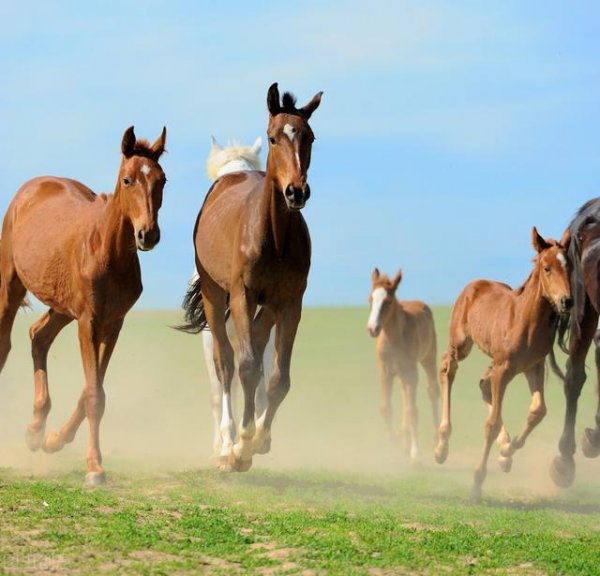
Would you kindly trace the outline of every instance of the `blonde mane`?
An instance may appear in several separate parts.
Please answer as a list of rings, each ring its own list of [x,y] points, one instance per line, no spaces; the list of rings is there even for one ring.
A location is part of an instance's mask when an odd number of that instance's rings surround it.
[[[256,170],[261,170],[261,162],[259,156],[262,145],[262,140],[258,139],[253,146],[243,146],[235,141],[223,148],[220,147],[217,142],[213,138],[213,145],[208,156],[206,166],[208,176],[212,182],[218,177],[219,170],[228,163],[237,160],[242,160],[248,163]]]

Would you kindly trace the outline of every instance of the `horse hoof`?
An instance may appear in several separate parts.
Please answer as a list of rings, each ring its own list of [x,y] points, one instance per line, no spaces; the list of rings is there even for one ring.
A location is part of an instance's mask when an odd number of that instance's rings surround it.
[[[49,453],[53,453],[59,451],[63,446],[60,440],[59,435],[55,432],[50,432],[45,438],[42,444],[42,448],[44,452]]]
[[[581,439],[581,448],[583,453],[585,457],[590,458],[597,458],[600,454],[600,447],[593,443],[592,439],[595,433],[595,431],[587,427]]]
[[[262,441],[253,443],[253,453],[256,454],[262,454],[260,455],[267,454],[271,449],[271,438],[266,436]]]
[[[550,468],[550,475],[555,484],[559,487],[563,488],[567,488],[571,486],[575,477],[575,463],[573,459],[566,459],[561,456],[554,457],[554,459]]]
[[[233,449],[230,454],[228,464],[231,470],[237,472],[246,472],[251,468],[252,464],[252,458],[245,460],[240,459],[236,457]]]
[[[504,473],[508,473],[511,471],[513,462],[512,457],[508,457],[500,456],[498,459],[498,463],[501,469]]]
[[[439,464],[443,464],[446,460],[448,456],[449,450],[449,448],[447,444],[440,447],[439,445],[436,447],[434,455],[435,455],[435,461]]]
[[[38,451],[42,446],[44,438],[44,430],[38,431],[39,432],[34,432],[27,428],[25,436],[25,440],[28,447],[31,451]]]
[[[86,474],[84,486],[88,487],[95,487],[100,486],[105,484],[106,480],[105,474],[102,470],[102,472],[89,472]]]

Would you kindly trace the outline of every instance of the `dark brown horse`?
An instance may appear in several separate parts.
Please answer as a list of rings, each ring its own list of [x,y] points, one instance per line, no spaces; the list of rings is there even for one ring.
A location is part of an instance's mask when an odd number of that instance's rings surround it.
[[[569,233],[565,234],[560,243],[542,238],[534,227],[532,231],[532,241],[537,254],[533,271],[523,285],[514,291],[504,283],[480,280],[469,283],[456,301],[452,312],[448,348],[443,357],[440,372],[442,391],[443,411],[435,457],[438,463],[443,463],[448,455],[448,442],[452,429],[450,411],[452,386],[460,361],[466,358],[475,344],[493,360],[480,382],[483,399],[488,405],[489,415],[485,424],[483,454],[474,474],[472,501],[479,502],[481,498],[481,488],[487,473],[487,463],[492,444],[497,439],[500,446],[500,464],[505,473],[511,470],[513,453],[524,446],[525,440],[546,414],[544,391],[545,359],[552,351],[556,333],[556,317],[570,309],[572,302],[569,281],[569,266],[565,253],[569,244]],[[525,373],[532,396],[532,400],[525,426],[519,435],[512,440],[502,422],[502,403],[507,384],[519,373]]]
[[[402,279],[401,271],[392,279],[375,268],[371,276],[372,288],[369,299],[370,305],[370,313],[367,328],[370,335],[377,339],[376,348],[380,377],[380,409],[391,438],[395,440],[396,434],[393,424],[391,400],[394,377],[398,378],[402,387],[404,406],[401,431],[401,440],[412,461],[417,461],[419,456],[418,441],[418,411],[416,400],[418,377],[418,363],[426,372],[428,391],[432,409],[434,427],[437,437],[439,389],[436,366],[437,362],[437,341],[432,311],[423,301],[401,301],[396,298],[396,291]]]
[[[575,476],[575,425],[578,401],[584,383],[586,379],[585,360],[592,341],[595,340],[596,350],[595,354],[598,398],[594,427],[586,429],[581,441],[582,453],[589,458],[594,458],[600,455],[600,331],[598,331],[598,322],[600,311],[600,197],[585,203],[567,228],[572,238],[568,254],[573,265],[570,279],[574,302],[569,321],[570,333],[567,368],[564,389],[566,400],[566,409],[563,433],[559,443],[560,455],[555,458],[551,467],[551,477],[558,486],[567,487],[571,485]]]
[[[237,443],[220,463],[220,467],[243,471],[250,468],[253,454],[269,452],[271,440],[271,427],[276,411],[290,388],[290,367],[293,344],[301,314],[303,297],[310,265],[311,247],[308,228],[300,212],[311,195],[307,177],[314,137],[308,121],[320,103],[322,93],[317,93],[307,105],[297,109],[294,96],[286,92],[281,102],[277,84],[273,84],[268,91],[267,102],[269,121],[267,130],[269,145],[266,173],[255,171],[231,173],[217,180],[209,191],[197,219],[194,235],[196,262],[199,279],[190,288],[184,302],[188,324],[181,329],[195,331],[208,325],[214,337],[214,359],[217,375],[223,386],[226,405],[230,404],[234,357],[225,326],[227,308],[231,311],[239,346],[239,376],[244,394],[244,410]],[[274,366],[267,393],[267,410],[255,424],[255,395],[264,349],[273,325],[276,329]]]
[[[159,242],[160,234],[157,219],[166,178],[158,162],[165,148],[166,128],[151,147],[147,141],[137,141],[131,126],[122,138],[122,159],[114,195],[97,195],[84,185],[71,179],[52,177],[39,177],[25,183],[15,195],[4,218],[0,248],[0,371],[4,365],[11,347],[10,334],[17,311],[28,290],[51,309],[30,328],[35,384],[33,419],[27,429],[26,440],[31,450],[57,451],[73,439],[82,421],[87,417],[90,432],[86,484],[100,484],[105,480],[99,441],[99,425],[105,409],[104,376],[126,314],[143,292],[137,250],[149,251]],[[47,376],[47,357],[49,348],[60,331],[75,318],[78,322],[79,338],[86,383],[74,413],[59,433],[52,432],[44,438],[47,417],[51,407]]]

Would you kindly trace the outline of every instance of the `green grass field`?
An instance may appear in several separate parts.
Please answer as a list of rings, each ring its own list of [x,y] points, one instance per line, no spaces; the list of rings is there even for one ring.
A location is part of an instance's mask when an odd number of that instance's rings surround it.
[[[86,430],[83,426],[76,441],[59,454],[29,453],[23,439],[32,404],[32,371],[27,330],[38,314],[21,314],[15,327],[11,357],[0,379],[0,573],[13,574],[371,574],[600,574],[600,460],[586,460],[578,453],[576,485],[564,492],[554,487],[547,473],[562,428],[563,404],[561,385],[551,376],[546,385],[549,414],[514,460],[513,471],[507,476],[498,469],[493,451],[482,506],[468,505],[471,476],[479,454],[486,412],[477,385],[487,359],[475,352],[461,366],[454,389],[454,430],[447,464],[439,467],[433,462],[431,416],[424,385],[419,392],[422,455],[419,466],[408,465],[399,446],[388,441],[379,413],[374,343],[366,334],[366,309],[306,309],[296,343],[291,390],[275,422],[272,453],[257,459],[247,474],[220,474],[210,467],[212,424],[200,338],[180,334],[167,327],[178,322],[177,312],[139,312],[129,315],[107,376],[107,410],[102,427],[102,442],[108,482],[104,489],[84,490]],[[67,328],[50,353],[50,383],[53,405],[48,428],[59,428],[69,416],[81,391],[82,375],[74,326]],[[525,380],[519,377],[510,385],[505,402],[505,421],[511,433],[521,427],[530,401]],[[578,435],[593,422],[595,404],[594,382],[588,382],[581,398]],[[446,343],[449,308],[435,309],[440,355]],[[396,390],[395,413],[400,416],[401,404]]]

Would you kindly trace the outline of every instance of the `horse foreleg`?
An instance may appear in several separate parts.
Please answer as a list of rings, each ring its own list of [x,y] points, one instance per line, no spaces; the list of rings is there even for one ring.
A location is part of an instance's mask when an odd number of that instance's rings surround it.
[[[281,403],[289,391],[291,383],[290,378],[291,355],[296,334],[301,315],[302,304],[301,300],[297,300],[278,313],[276,320],[275,355],[272,374],[268,385],[267,396],[267,408],[260,424],[260,434],[261,442],[271,444],[271,430],[274,417]]]
[[[230,457],[230,464],[236,471],[246,471],[251,467],[253,454],[252,443],[256,431],[255,412],[255,397],[256,389],[260,375],[260,362],[262,355],[262,348],[260,356],[255,354],[252,329],[256,306],[242,285],[230,294],[230,307],[238,341],[239,367],[239,377],[244,396],[244,410],[239,426],[238,442],[234,445]]]
[[[418,410],[416,402],[416,397],[418,378],[417,370],[415,365],[414,369],[402,372],[401,376],[404,404],[403,408],[404,414],[404,421],[406,424],[410,441],[410,446],[407,446],[411,462],[416,463],[419,457],[418,440]]]
[[[595,331],[598,319],[598,313],[594,311],[588,299],[587,301],[582,322],[577,333],[572,330],[569,345],[569,356],[564,386],[564,391],[566,399],[566,406],[563,432],[559,444],[560,455],[554,458],[550,470],[550,475],[557,486],[567,488],[574,482],[575,470],[574,454],[576,449],[575,438],[575,425],[578,401],[583,385],[586,379],[585,364],[585,359]]]
[[[47,416],[51,408],[51,402],[48,388],[47,367],[47,357],[49,349],[58,334],[72,319],[51,309],[46,313],[29,330],[30,335],[34,368],[34,393],[33,420],[28,426],[26,432],[26,443],[33,452],[41,447],[45,432]]]
[[[438,428],[440,423],[439,418],[439,404],[440,388],[436,366],[436,352],[434,348],[428,358],[421,363],[426,373],[427,381],[427,390],[430,401],[433,421],[434,433],[434,441],[437,442],[438,436]]]
[[[265,433],[264,424],[264,420],[266,415],[267,399],[266,384],[269,380],[272,372],[273,356],[273,345],[274,341],[272,328],[275,322],[275,318],[273,314],[269,309],[262,307],[254,321],[253,326],[253,334],[254,352],[256,358],[262,358],[262,371],[256,391],[255,397],[256,399],[255,412],[258,416],[256,423],[256,430],[252,446],[253,453],[264,454],[270,451],[270,434]]]
[[[594,336],[595,349],[596,379],[597,407],[595,417],[595,428],[586,428],[581,441],[581,446],[583,454],[588,458],[594,458],[600,455],[600,329]]]
[[[528,436],[541,421],[545,416],[547,411],[544,396],[544,384],[545,366],[543,361],[532,368],[525,373],[532,397],[532,400],[524,428],[518,436],[511,440],[509,439],[500,445],[500,452],[503,457],[508,458],[512,457],[515,451],[522,448]]]
[[[502,419],[501,415],[502,403],[506,386],[513,375],[508,366],[494,366],[489,374],[491,385],[491,409],[485,424],[484,433],[484,447],[480,461],[474,472],[474,481],[472,489],[471,498],[472,502],[477,503],[481,502],[481,488],[487,474],[487,463],[491,448],[499,433],[502,427]]]
[[[396,438],[393,424],[392,397],[394,373],[391,361],[380,358],[378,361],[379,365],[380,387],[380,412],[384,421],[390,439],[395,442]]]

